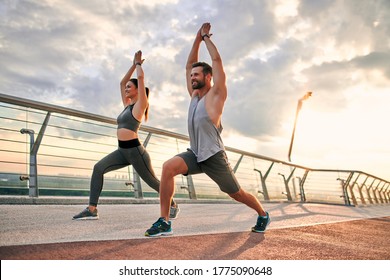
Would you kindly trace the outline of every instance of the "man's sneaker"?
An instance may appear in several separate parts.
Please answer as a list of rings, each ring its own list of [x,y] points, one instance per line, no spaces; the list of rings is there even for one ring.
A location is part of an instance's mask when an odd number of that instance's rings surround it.
[[[171,222],[169,221],[165,221],[165,219],[161,217],[152,225],[152,227],[145,232],[145,236],[152,237],[166,235],[172,235],[173,233],[171,226]]]
[[[264,232],[271,221],[270,217],[268,212],[266,212],[267,216],[266,217],[260,216],[258,216],[256,225],[253,228],[252,226],[252,231],[255,232],[261,233]]]
[[[170,214],[169,218],[172,219],[176,219],[178,214],[180,211],[180,209],[178,205],[176,203],[173,207],[171,204],[170,210]]]
[[[96,208],[93,212],[90,211],[88,207],[78,214],[74,216],[73,215],[73,220],[95,220],[99,219],[98,212]]]

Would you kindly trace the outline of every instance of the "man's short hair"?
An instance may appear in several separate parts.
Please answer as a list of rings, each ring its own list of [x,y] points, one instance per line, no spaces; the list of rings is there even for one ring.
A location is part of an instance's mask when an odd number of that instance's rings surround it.
[[[210,74],[212,77],[212,67],[208,64],[205,62],[197,62],[192,64],[192,68],[199,67],[200,65],[203,69],[203,71],[202,71],[204,75]]]

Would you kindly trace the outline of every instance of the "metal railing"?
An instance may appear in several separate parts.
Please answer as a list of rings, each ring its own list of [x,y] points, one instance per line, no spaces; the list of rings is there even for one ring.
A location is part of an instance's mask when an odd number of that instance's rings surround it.
[[[116,132],[116,120],[112,118],[2,94],[0,94],[0,195],[20,194],[35,197],[39,195],[67,195],[86,196],[89,192],[89,181],[93,166],[97,161],[117,147]],[[227,155],[238,180],[243,188],[265,201],[320,202],[350,205],[390,203],[390,182],[362,171],[347,170],[315,169],[240,150],[226,146]],[[139,134],[141,140],[151,156],[156,175],[160,177],[163,162],[178,153],[184,151],[189,145],[188,136],[148,126],[142,125]],[[131,166],[105,174],[105,181],[102,195],[111,196],[125,196],[138,198],[157,197],[156,193],[142,180]],[[193,176],[177,176],[175,183],[177,197],[193,199],[230,199],[205,174]]]

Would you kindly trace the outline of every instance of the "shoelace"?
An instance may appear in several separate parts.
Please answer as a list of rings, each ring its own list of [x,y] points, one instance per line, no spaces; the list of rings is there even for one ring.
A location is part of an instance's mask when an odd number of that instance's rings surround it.
[[[162,222],[159,218],[159,220],[155,222],[152,226],[152,228],[160,228],[158,227],[160,226]]]

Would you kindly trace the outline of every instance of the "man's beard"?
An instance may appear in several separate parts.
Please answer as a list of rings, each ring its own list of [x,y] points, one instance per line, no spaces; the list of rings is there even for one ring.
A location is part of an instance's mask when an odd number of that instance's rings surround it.
[[[200,89],[204,87],[205,85],[204,79],[203,81],[196,81],[194,85],[194,82],[192,85],[192,89]]]

